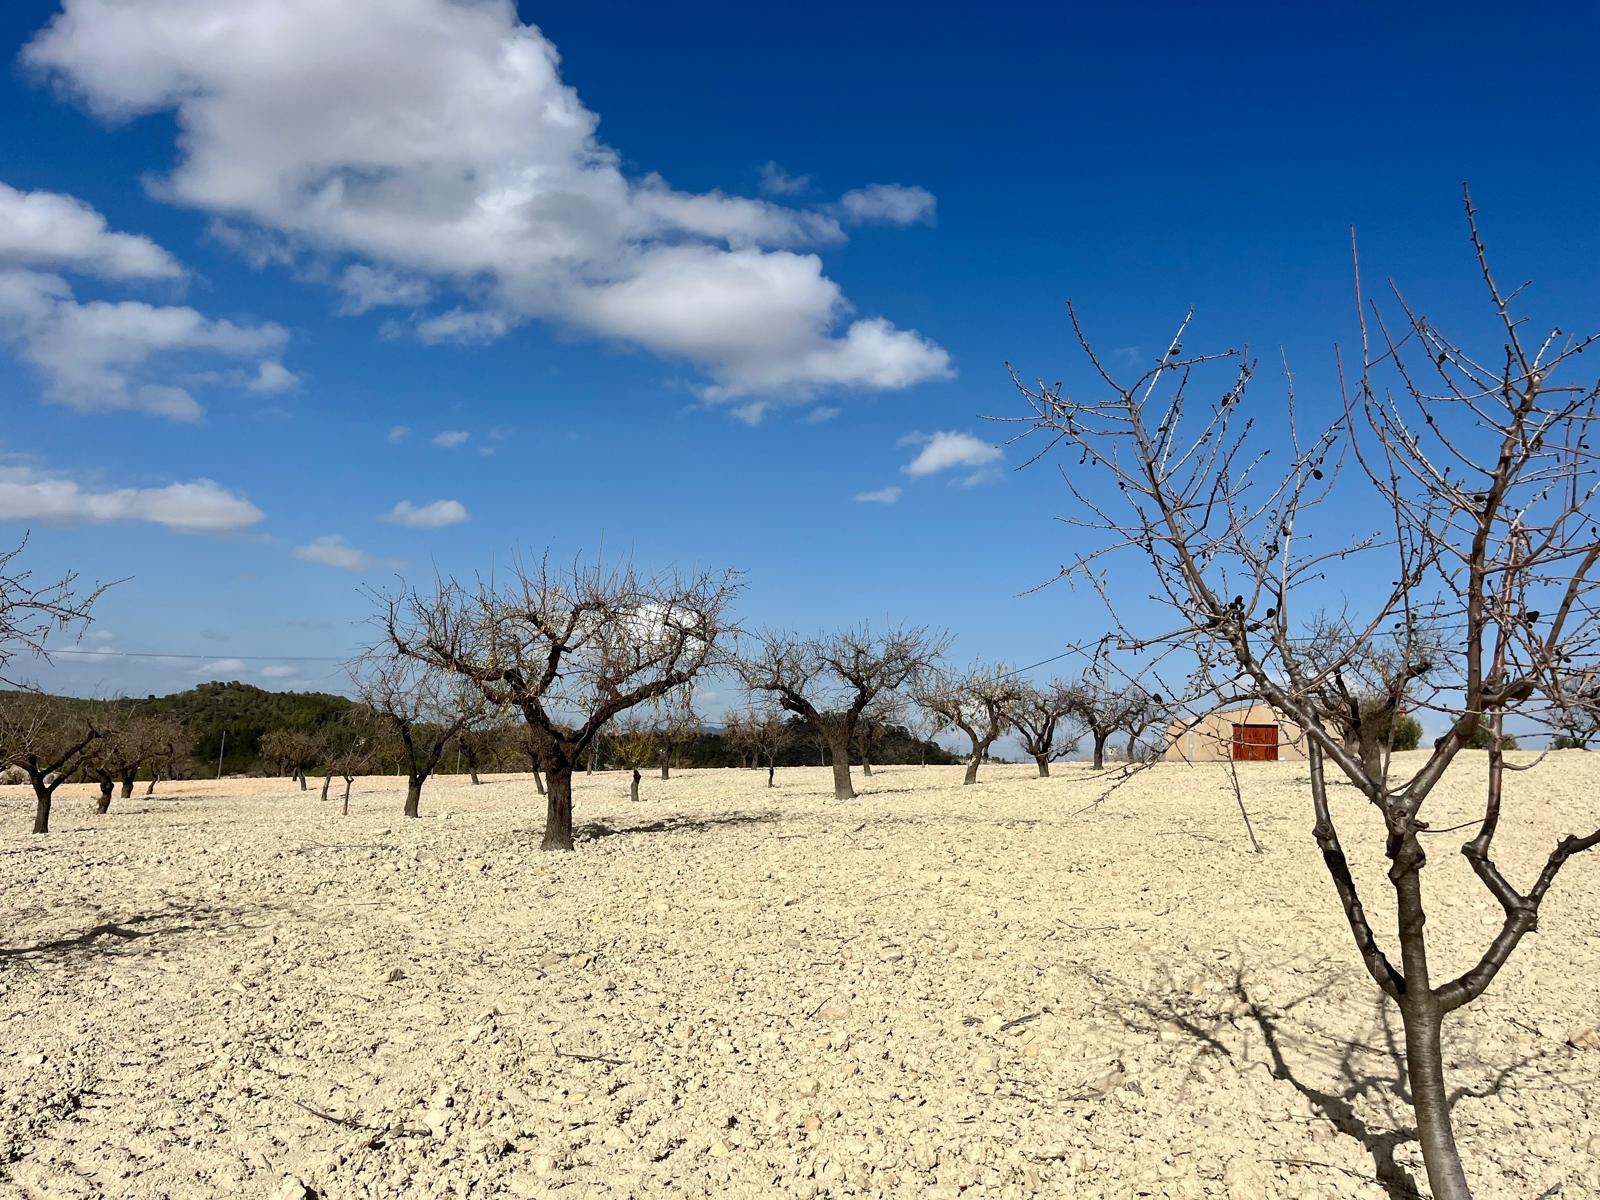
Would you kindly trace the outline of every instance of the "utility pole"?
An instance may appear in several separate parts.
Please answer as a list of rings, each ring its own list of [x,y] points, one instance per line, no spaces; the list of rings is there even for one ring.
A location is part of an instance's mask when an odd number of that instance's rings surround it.
[[[224,727],[219,753],[216,778],[219,782],[222,776],[223,763],[223,759],[225,751],[227,735],[227,731]]]

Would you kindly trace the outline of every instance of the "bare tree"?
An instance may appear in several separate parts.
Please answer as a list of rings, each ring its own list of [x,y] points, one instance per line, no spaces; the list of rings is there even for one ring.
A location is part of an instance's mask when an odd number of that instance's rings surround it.
[[[620,715],[606,730],[606,737],[619,763],[631,771],[630,800],[636,803],[641,799],[640,790],[642,779],[641,769],[659,759],[659,732],[657,726],[638,713],[631,712]]]
[[[1006,715],[1024,750],[1036,762],[1039,778],[1049,777],[1051,761],[1064,756],[1077,747],[1076,738],[1064,736],[1063,725],[1075,711],[1074,699],[1068,685],[1053,679],[1045,688],[1021,682],[1007,707]]]
[[[392,642],[384,641],[374,646],[352,669],[358,696],[397,742],[408,783],[403,812],[406,818],[419,818],[422,787],[434,772],[447,747],[484,711],[484,700],[476,688],[439,667],[396,652]]]
[[[703,722],[694,709],[692,688],[679,688],[655,701],[653,706],[657,715],[654,730],[661,780],[669,780],[672,762],[681,747],[699,735],[703,728]]]
[[[259,745],[260,753],[282,774],[287,775],[299,783],[302,791],[308,788],[306,771],[325,757],[328,749],[326,741],[317,734],[302,730],[276,729],[262,735]]]
[[[499,768],[501,753],[515,717],[509,710],[477,706],[457,734],[457,744],[462,758],[466,764],[471,784],[480,785],[480,772],[490,765]]]
[[[1321,681],[1315,696],[1329,725],[1338,731],[1348,749],[1359,755],[1366,771],[1375,776],[1386,775],[1396,721],[1405,714],[1413,687],[1431,674],[1447,655],[1437,633],[1413,624],[1394,630],[1371,633],[1355,628],[1347,614],[1336,617],[1320,614],[1311,620],[1301,651],[1308,676]]]
[[[877,696],[903,688],[920,672],[930,667],[943,651],[947,639],[921,628],[898,627],[879,634],[863,627],[807,641],[785,632],[767,632],[756,638],[753,647],[738,662],[737,669],[747,690],[771,694],[783,709],[809,721],[825,742],[832,759],[836,799],[856,798],[850,774],[850,748],[862,713]]]
[[[386,635],[399,653],[459,675],[475,684],[491,706],[515,706],[522,714],[548,778],[545,850],[572,850],[572,776],[595,737],[617,715],[682,687],[718,660],[729,632],[728,608],[740,587],[734,573],[645,578],[629,567],[576,566],[564,571],[551,570],[547,559],[535,569],[514,568],[507,583],[478,581],[471,589],[443,580],[427,592],[407,590],[385,600]]]
[[[1103,556],[1125,547],[1147,558],[1172,627],[1152,636],[1118,620],[1122,642],[1153,657],[1178,685],[1168,694],[1185,701],[1248,689],[1305,730],[1316,841],[1363,963],[1377,986],[1398,1008],[1405,1032],[1405,1066],[1431,1191],[1438,1200],[1464,1200],[1471,1195],[1453,1134],[1442,1047],[1443,1019],[1482,995],[1538,920],[1541,905],[1569,860],[1600,843],[1600,828],[1559,838],[1529,886],[1515,886],[1494,858],[1506,771],[1533,767],[1506,761],[1506,721],[1541,722],[1573,700],[1572,680],[1592,681],[1600,671],[1600,614],[1595,577],[1600,541],[1590,510],[1600,489],[1600,469],[1589,443],[1600,403],[1600,383],[1566,378],[1600,335],[1571,338],[1558,331],[1531,343],[1508,295],[1494,281],[1468,196],[1468,228],[1503,344],[1471,353],[1414,310],[1394,288],[1394,310],[1364,304],[1357,270],[1360,370],[1341,374],[1345,402],[1333,425],[1306,436],[1295,422],[1293,375],[1288,375],[1287,429],[1272,446],[1261,446],[1248,411],[1254,364],[1239,353],[1187,354],[1188,317],[1159,360],[1135,380],[1118,383],[1073,319],[1103,399],[1073,400],[1059,387],[1018,385],[1031,408],[1027,425],[1078,454],[1084,466],[1065,478],[1107,544],[1065,570],[1098,590],[1118,614]],[[1449,659],[1417,702],[1443,719],[1445,731],[1415,772],[1393,784],[1349,747],[1321,701],[1330,673],[1395,630],[1450,632]],[[1488,729],[1481,819],[1461,850],[1503,913],[1503,922],[1475,964],[1452,980],[1432,981],[1423,886],[1427,800],[1476,732]],[[1372,928],[1338,833],[1326,779],[1327,764],[1346,777],[1381,820],[1401,956],[1397,966]],[[1327,575],[1380,552],[1387,562],[1348,639],[1349,654],[1331,663],[1305,653],[1308,622],[1294,617],[1296,602],[1327,588]],[[1344,502],[1343,475],[1370,490],[1370,509]],[[1200,383],[1219,364],[1228,377],[1214,386]],[[1334,514],[1319,511],[1336,494],[1342,501]],[[1348,532],[1370,510],[1373,526]]]
[[[862,712],[856,728],[855,747],[858,752],[864,776],[870,777],[873,773],[872,762],[874,749],[891,726],[903,722],[908,705],[906,697],[894,692],[883,692],[873,699]]]
[[[0,697],[0,765],[15,767],[27,776],[36,800],[33,834],[48,834],[53,797],[58,787],[80,770],[102,733],[84,706],[66,703],[51,697],[23,693]]]
[[[20,567],[18,560],[26,548],[29,535],[24,534],[21,542],[8,550],[0,551],[0,685],[11,687],[25,686],[12,674],[12,662],[20,654],[30,654],[48,661],[48,641],[50,633],[80,631],[89,622],[92,607],[110,585],[98,584],[81,592],[77,591],[77,575],[70,572],[52,583],[40,585],[33,581],[31,572]]]
[[[923,672],[913,685],[913,700],[918,706],[940,718],[946,726],[960,730],[968,738],[970,745],[963,785],[972,785],[978,782],[979,769],[993,744],[1009,726],[1009,712],[1020,695],[1020,687],[1002,666],[974,665],[962,674],[954,675],[933,671]]]
[[[1102,670],[1091,670],[1067,686],[1066,696],[1071,702],[1070,715],[1084,726],[1091,740],[1093,769],[1104,769],[1106,745],[1112,735],[1128,729],[1143,700],[1141,694],[1129,686],[1117,687],[1110,684]]]

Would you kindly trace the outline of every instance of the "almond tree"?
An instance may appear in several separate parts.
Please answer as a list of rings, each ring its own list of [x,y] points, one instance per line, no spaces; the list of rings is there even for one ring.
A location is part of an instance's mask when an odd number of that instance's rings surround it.
[[[507,737],[507,733],[514,715],[505,711],[479,706],[457,734],[457,745],[467,768],[472,786],[480,784],[480,773],[488,763],[499,767],[500,754]]]
[[[26,775],[36,798],[33,834],[47,834],[54,794],[58,787],[80,770],[103,733],[82,705],[69,705],[51,697],[22,693],[0,697],[0,766],[16,767]]]
[[[328,752],[326,740],[316,734],[300,730],[280,729],[266,732],[260,739],[260,753],[282,774],[288,775],[299,783],[301,790],[308,790],[306,771],[312,766],[325,758]]]
[[[521,713],[547,779],[547,816],[543,844],[545,850],[572,851],[572,777],[594,739],[617,715],[679,689],[721,660],[731,629],[728,610],[740,587],[734,573],[644,577],[629,566],[578,565],[557,571],[545,560],[531,570],[516,564],[503,580],[477,580],[470,588],[446,579],[425,590],[406,589],[381,601],[385,635],[398,653],[460,676],[478,687],[488,705],[514,707]]]
[[[1117,732],[1127,730],[1140,706],[1142,697],[1129,686],[1119,688],[1110,684],[1101,672],[1092,670],[1068,685],[1066,694],[1071,703],[1070,715],[1084,727],[1090,737],[1092,750],[1092,768],[1103,770],[1105,747],[1111,736]]]
[[[48,584],[35,583],[30,572],[17,563],[27,546],[28,535],[24,534],[20,543],[0,553],[0,685],[17,688],[26,686],[12,674],[12,663],[20,653],[48,660],[48,642],[50,633],[80,631],[89,621],[92,608],[109,585],[97,584],[84,591],[77,591],[77,575],[71,572]]]
[[[832,762],[836,799],[856,799],[850,772],[850,749],[863,711],[881,694],[901,690],[941,656],[947,640],[922,628],[898,627],[879,634],[865,626],[822,637],[804,640],[789,632],[770,631],[757,636],[748,651],[738,659],[736,668],[747,690],[771,695],[783,710],[808,720],[827,746]]]
[[[1584,692],[1600,672],[1600,537],[1592,513],[1600,484],[1591,438],[1600,404],[1600,381],[1576,376],[1579,355],[1600,337],[1528,336],[1527,328],[1491,272],[1469,196],[1468,227],[1500,343],[1468,351],[1392,290],[1392,309],[1363,303],[1358,269],[1359,362],[1340,373],[1343,402],[1331,425],[1305,432],[1295,420],[1293,376],[1283,399],[1257,407],[1249,394],[1256,364],[1237,351],[1186,353],[1187,317],[1160,359],[1135,378],[1118,381],[1068,309],[1096,381],[1090,399],[1073,399],[1059,386],[1017,384],[1031,411],[1021,421],[1079,457],[1082,466],[1064,477],[1083,509],[1074,521],[1106,539],[1065,571],[1106,598],[1124,647],[1139,649],[1168,674],[1168,698],[1180,705],[1245,691],[1272,705],[1304,730],[1315,838],[1363,965],[1404,1023],[1406,1072],[1431,1191],[1438,1200],[1466,1200],[1471,1194],[1454,1136],[1444,1073],[1444,1019],[1482,995],[1537,923],[1543,902],[1572,858],[1600,844],[1600,827],[1560,837],[1529,881],[1514,883],[1496,859],[1506,772],[1536,765],[1506,761],[1507,721],[1540,723],[1570,707],[1592,708]],[[1417,700],[1445,729],[1415,771],[1393,783],[1349,746],[1319,699],[1334,672],[1394,632],[1447,634],[1446,656]],[[1424,891],[1428,800],[1478,731],[1487,730],[1487,754],[1457,768],[1482,771],[1482,811],[1461,851],[1504,916],[1474,965],[1452,979],[1433,980]],[[1327,778],[1330,763],[1381,820],[1400,954],[1397,964],[1375,930],[1340,838]],[[1330,661],[1304,651],[1312,625],[1304,604],[1380,553],[1344,653]],[[1152,569],[1140,592],[1153,591],[1169,612],[1154,635],[1127,622],[1105,555],[1135,551]],[[1257,428],[1256,407],[1274,417]]]
[[[397,652],[388,640],[374,646],[354,667],[357,696],[397,743],[408,782],[403,812],[406,818],[419,818],[422,789],[428,778],[434,773],[446,749],[485,708],[481,692],[455,675]]]
[[[873,773],[872,766],[873,752],[880,739],[892,725],[903,721],[907,706],[907,699],[896,692],[885,692],[878,695],[862,712],[857,725],[855,744],[858,751],[864,776],[870,777]]]
[[[670,768],[678,750],[699,735],[703,728],[703,722],[694,709],[692,689],[685,688],[672,692],[655,702],[657,717],[653,729],[659,760],[660,776],[662,780],[670,780]]]
[[[1019,683],[1006,711],[1006,715],[1024,750],[1036,762],[1039,778],[1049,777],[1051,761],[1064,756],[1076,748],[1077,739],[1064,735],[1063,722],[1069,720],[1075,711],[1075,702],[1068,685],[1058,680],[1053,680],[1043,688],[1027,683]]]
[[[1009,726],[1009,712],[1020,695],[1020,686],[1001,666],[975,665],[959,675],[930,671],[923,673],[913,686],[913,700],[919,706],[942,721],[944,726],[960,730],[969,739],[970,747],[963,785],[976,785],[980,766],[993,744]]]

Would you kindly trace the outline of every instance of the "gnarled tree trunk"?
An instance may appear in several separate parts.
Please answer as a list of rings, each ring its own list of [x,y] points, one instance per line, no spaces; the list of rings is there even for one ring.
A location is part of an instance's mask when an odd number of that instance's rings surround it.
[[[1104,769],[1104,752],[1106,743],[1109,737],[1109,731],[1093,733],[1093,748],[1092,765],[1095,770]]]
[[[159,777],[159,771],[152,771],[151,777],[147,785],[145,796],[154,795]]]
[[[572,815],[572,768],[570,764],[562,762],[547,764],[548,777],[546,826],[541,848],[547,851],[562,851],[569,852],[574,849]]]
[[[841,741],[832,741],[828,747],[831,753],[833,778],[836,799],[857,799],[857,793],[854,788],[850,772],[850,758],[847,734]]]
[[[96,812],[99,816],[108,813],[112,802],[114,785],[111,777],[103,776],[99,781],[99,795],[96,805]]]
[[[132,798],[136,776],[136,770],[129,770],[122,773],[120,796],[124,799]]]
[[[1038,772],[1038,777],[1043,778],[1050,776],[1050,761],[1048,755],[1036,755],[1035,760]]]
[[[769,762],[767,778],[767,786],[771,788],[775,787],[775,762]]]
[[[408,818],[420,818],[420,800],[424,779],[413,776],[408,781],[404,810],[404,816]]]
[[[328,798],[328,794],[333,774],[330,770],[325,776],[322,785],[320,799],[325,802]]]
[[[53,790],[38,780],[34,780],[33,784],[36,798],[36,810],[32,833],[37,834],[47,834],[49,830],[49,820],[52,806]]]
[[[640,785],[642,777],[639,770],[636,768],[632,770],[632,775],[630,787],[630,797],[633,802],[638,802],[640,799]]]

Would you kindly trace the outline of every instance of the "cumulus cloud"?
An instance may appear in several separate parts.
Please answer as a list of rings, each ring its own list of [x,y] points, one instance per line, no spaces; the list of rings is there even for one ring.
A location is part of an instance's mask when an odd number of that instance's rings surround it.
[[[889,486],[880,489],[858,493],[853,497],[856,502],[886,504],[895,504],[902,495],[902,489],[897,486]]]
[[[441,499],[419,507],[406,500],[399,501],[381,520],[411,528],[438,528],[469,521],[469,513],[459,501]]]
[[[920,223],[932,223],[935,215],[936,199],[927,189],[891,184],[875,184],[847,192],[840,198],[837,207],[842,219],[851,224],[882,223],[902,226]]]
[[[264,518],[264,513],[249,501],[208,479],[149,488],[122,488],[100,491],[88,490],[71,479],[46,475],[27,467],[0,467],[0,519],[25,520],[64,524],[140,521],[157,524],[184,533],[226,533],[254,526]]]
[[[943,348],[878,316],[857,317],[810,248],[842,241],[839,220],[922,221],[933,199],[919,189],[864,188],[830,212],[806,211],[765,199],[678,191],[658,176],[624,174],[619,154],[597,138],[598,119],[562,79],[557,49],[508,2],[449,0],[230,0],[64,0],[62,11],[27,47],[23,56],[108,120],[174,110],[182,132],[176,166],[157,186],[159,195],[222,217],[243,246],[249,229],[368,269],[338,277],[348,307],[420,303],[421,287],[459,291],[470,304],[414,318],[416,333],[426,341],[480,341],[499,336],[521,320],[545,320],[695,364],[706,375],[705,398],[718,402],[758,392],[800,397],[826,387],[901,388],[951,373]],[[773,171],[768,194],[788,195],[797,181]]]
[[[371,556],[346,544],[342,537],[335,535],[328,535],[317,538],[307,545],[296,547],[290,552],[294,558],[352,571],[363,571],[372,566],[374,561]]]
[[[103,216],[84,202],[68,195],[43,191],[23,192],[0,182],[0,262],[54,270],[80,271],[111,280],[154,280],[179,278],[185,273],[175,258],[147,237],[110,231]]]
[[[187,360],[199,356],[259,359],[257,373],[240,381],[257,390],[278,390],[293,385],[294,377],[275,358],[287,341],[287,332],[277,324],[247,325],[208,318],[189,306],[157,306],[141,301],[77,301],[68,282],[57,274],[7,267],[0,261],[0,339],[16,345],[20,357],[45,377],[47,399],[82,410],[138,410],[179,420],[197,420],[204,414],[201,405],[186,389],[150,378],[147,368],[155,358]]]
[[[959,481],[968,486],[989,481],[996,477],[995,466],[1004,458],[999,448],[969,433],[953,431],[941,431],[930,434],[910,433],[899,440],[899,445],[921,445],[921,450],[902,470],[912,477],[922,477],[960,468],[970,472]]]
[[[435,435],[432,440],[435,445],[444,448],[456,448],[466,443],[471,435],[465,431],[444,431]]]

